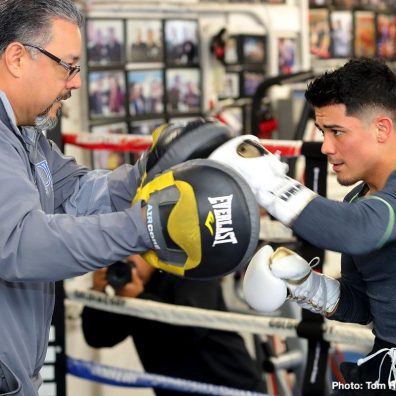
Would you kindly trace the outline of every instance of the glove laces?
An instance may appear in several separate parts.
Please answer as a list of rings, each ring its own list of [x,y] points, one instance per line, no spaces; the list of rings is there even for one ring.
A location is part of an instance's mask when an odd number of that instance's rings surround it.
[[[362,358],[357,361],[357,365],[359,366],[381,353],[386,352],[383,357],[380,364],[378,373],[378,377],[374,384],[380,384],[380,378],[381,374],[382,366],[387,356],[391,357],[391,364],[388,376],[388,380],[387,383],[390,390],[396,391],[396,347],[391,348],[385,348],[381,349],[374,353],[364,358]]]
[[[296,282],[289,280],[286,281],[290,284],[297,284],[302,286],[297,286],[291,293],[288,297],[288,299],[295,301],[299,303],[309,304],[314,311],[321,314],[325,314],[325,309],[327,305],[327,288],[325,278],[321,276],[313,276],[312,272],[308,272],[307,276]],[[320,257],[315,257],[308,263],[312,271],[320,262]],[[319,289],[321,291],[319,295],[322,295],[323,300],[323,304],[319,304],[316,295]],[[309,277],[310,279],[307,285],[301,285],[304,281],[305,282]]]

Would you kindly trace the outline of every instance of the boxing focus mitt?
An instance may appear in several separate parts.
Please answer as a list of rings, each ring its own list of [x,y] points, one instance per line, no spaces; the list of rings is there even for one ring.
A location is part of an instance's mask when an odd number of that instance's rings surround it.
[[[247,269],[243,285],[245,297],[250,306],[258,310],[268,312],[281,305],[284,294],[284,289],[278,285],[279,280],[284,284],[283,286],[287,291],[287,299],[295,301],[303,308],[315,313],[329,315],[333,313],[337,306],[340,294],[340,285],[337,280],[312,270],[311,265],[315,259],[309,263],[300,256],[291,250],[284,247],[280,247],[273,252],[271,247],[265,246],[256,253],[253,258]]]
[[[208,121],[199,119],[186,124],[182,123],[176,124],[164,124],[155,129],[152,134],[153,140],[149,149],[142,154],[137,163],[141,177],[140,187],[149,182],[157,175],[175,165],[186,161],[190,159],[205,158],[216,148],[232,138],[232,132],[225,125],[215,121]]]
[[[146,207],[146,218],[148,231],[154,248],[143,255],[147,262],[159,269],[192,279],[204,279],[220,277],[238,269],[249,261],[257,246],[259,235],[259,215],[257,203],[248,185],[240,175],[228,167],[208,159],[196,159],[177,165],[162,173],[146,184],[139,190],[134,199],[133,204],[140,200]]]
[[[242,135],[230,140],[219,147],[210,154],[209,158],[230,166],[242,175],[248,183],[254,194],[259,205],[266,209],[269,213],[284,224],[290,226],[295,219],[312,199],[316,197],[315,193],[304,186],[296,180],[287,176],[288,166],[279,160],[279,158],[271,153],[262,146],[259,139],[253,135]]]

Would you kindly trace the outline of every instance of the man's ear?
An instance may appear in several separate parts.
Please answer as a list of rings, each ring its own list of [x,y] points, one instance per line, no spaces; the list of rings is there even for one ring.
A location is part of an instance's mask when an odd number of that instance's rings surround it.
[[[28,53],[26,49],[22,44],[17,42],[13,42],[7,46],[3,53],[3,58],[7,68],[12,75],[16,78],[19,78],[22,74],[23,65],[26,60]]]
[[[377,120],[376,125],[376,138],[379,143],[384,143],[393,132],[393,121],[388,117],[382,117]]]

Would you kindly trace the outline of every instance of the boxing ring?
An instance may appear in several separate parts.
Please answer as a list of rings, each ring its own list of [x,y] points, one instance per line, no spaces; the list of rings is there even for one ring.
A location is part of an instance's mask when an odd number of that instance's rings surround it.
[[[311,373],[316,370],[318,375],[316,387],[323,387],[323,369],[318,362],[324,360],[327,368],[328,349],[331,344],[359,345],[368,349],[373,345],[374,337],[370,329],[364,326],[334,322],[321,318],[302,317],[302,320],[287,317],[267,316],[251,311],[245,313],[229,312],[222,312],[183,306],[178,306],[146,300],[123,298],[89,290],[72,288],[65,285],[65,294],[67,301],[72,302],[100,310],[183,326],[194,326],[266,336],[278,336],[286,339],[302,337],[308,340],[308,357],[303,356],[302,351],[290,351],[272,361],[276,370],[300,364],[303,359],[316,360],[310,363],[317,367],[306,369]],[[262,394],[192,381],[117,368],[73,358],[69,356],[67,360],[67,369],[69,374],[83,379],[116,386],[162,388],[188,393],[198,392],[210,395],[239,395],[253,396]],[[71,144],[84,149],[93,150],[108,150],[120,152],[140,152],[145,150],[151,145],[151,136],[79,133],[63,133],[64,144]],[[318,145],[298,141],[272,140],[260,140],[268,150],[284,157],[295,158],[318,149]],[[313,167],[310,176],[304,176],[317,192],[323,184],[323,179],[318,179],[323,173],[323,163],[320,169]]]

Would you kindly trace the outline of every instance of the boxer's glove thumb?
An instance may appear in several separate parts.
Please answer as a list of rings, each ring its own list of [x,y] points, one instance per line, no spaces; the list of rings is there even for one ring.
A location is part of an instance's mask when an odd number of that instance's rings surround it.
[[[269,264],[272,274],[276,277],[283,280],[288,290],[288,299],[295,301],[303,308],[315,313],[319,313],[325,315],[330,315],[336,309],[340,295],[340,285],[337,280],[312,270],[312,264],[316,264],[315,258],[309,263],[300,256],[291,250],[284,247],[280,247],[271,255]]]
[[[256,197],[258,204],[264,208],[273,216],[284,224],[290,226],[293,221],[311,200],[316,197],[315,193],[307,188],[297,181],[287,176],[288,166],[279,160],[279,158],[271,153],[262,146],[259,139],[253,135],[242,135],[227,142],[215,150],[209,157],[210,158],[230,166],[241,174],[248,183]]]
[[[271,257],[274,252],[270,245],[266,245],[257,251],[250,262],[246,270],[243,280],[243,289],[244,297],[249,306],[258,311],[265,312],[271,312],[276,310],[283,305],[287,298],[287,289],[284,281],[274,276],[270,269],[270,261]]]

